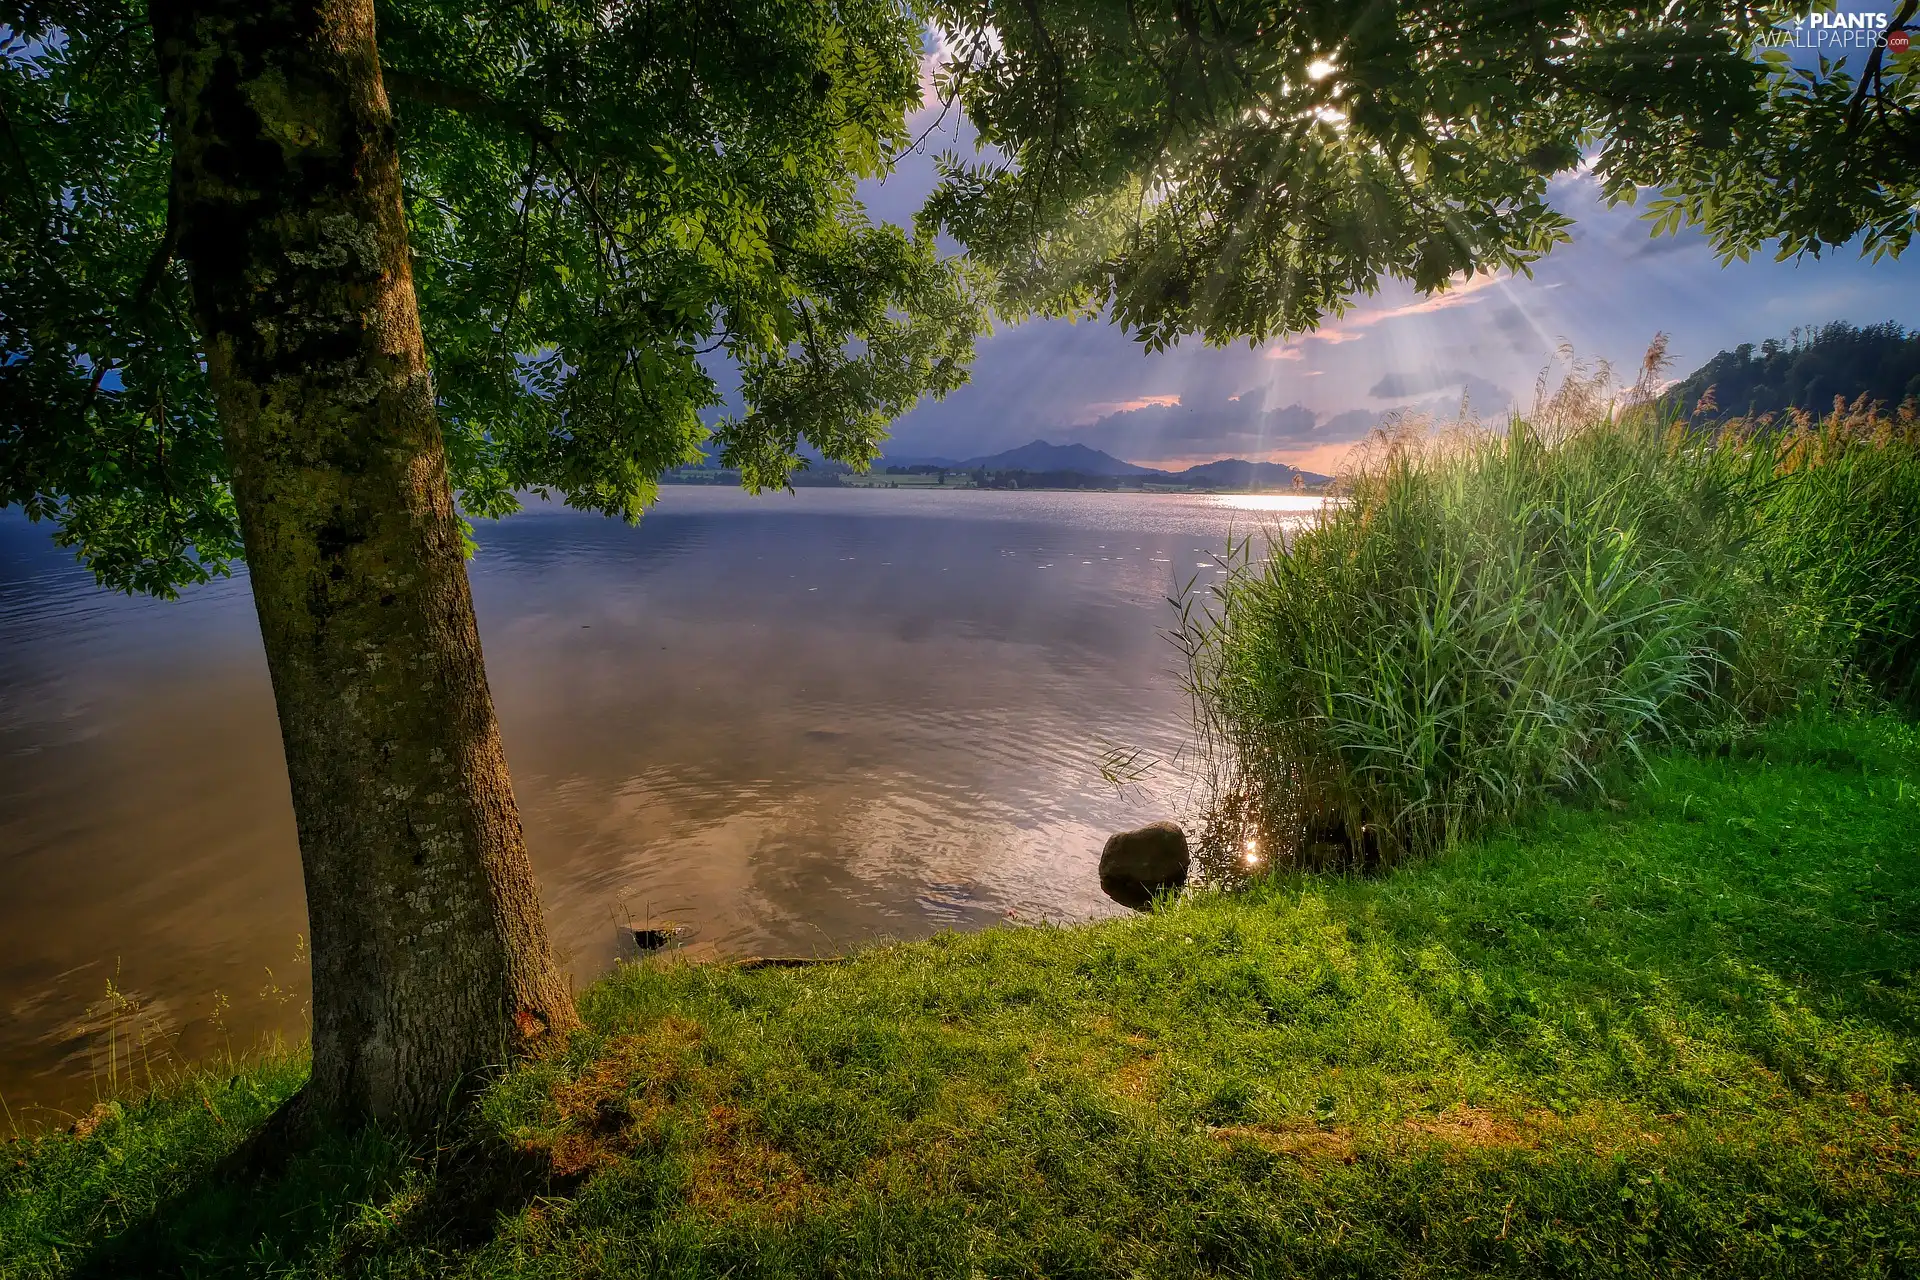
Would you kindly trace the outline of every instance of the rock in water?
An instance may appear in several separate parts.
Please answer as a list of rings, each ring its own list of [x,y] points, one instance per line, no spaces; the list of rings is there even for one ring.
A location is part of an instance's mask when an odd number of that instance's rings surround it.
[[[628,932],[638,950],[643,953],[659,950],[665,947],[684,931],[679,924],[667,921],[628,925]]]
[[[1139,829],[1115,834],[1105,843],[1099,865],[1101,888],[1116,901],[1135,910],[1147,910],[1154,895],[1183,888],[1188,879],[1189,855],[1187,840],[1181,827],[1171,822],[1157,822]]]

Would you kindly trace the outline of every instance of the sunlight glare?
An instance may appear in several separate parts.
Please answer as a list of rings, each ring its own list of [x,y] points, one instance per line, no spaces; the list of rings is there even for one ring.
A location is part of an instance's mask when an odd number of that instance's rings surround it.
[[[1258,494],[1227,494],[1213,496],[1210,505],[1243,511],[1309,513],[1319,510],[1326,500],[1322,497],[1311,496]]]

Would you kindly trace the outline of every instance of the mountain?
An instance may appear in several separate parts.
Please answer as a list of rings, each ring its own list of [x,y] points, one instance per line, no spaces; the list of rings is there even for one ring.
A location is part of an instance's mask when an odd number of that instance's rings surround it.
[[[1664,399],[1684,416],[1715,420],[1739,416],[1773,414],[1794,407],[1822,415],[1831,411],[1836,396],[1850,402],[1864,394],[1891,410],[1909,397],[1920,396],[1920,331],[1909,332],[1896,322],[1859,327],[1837,321],[1815,330],[1796,331],[1790,344],[1773,338],[1761,344],[1757,353],[1752,343],[1722,352],[1665,393]],[[1706,411],[1698,407],[1710,388],[1714,397]]]
[[[1055,445],[1040,439],[1018,448],[963,461],[929,457],[884,457],[876,467],[938,466],[954,470],[1046,474],[1075,474],[1088,477],[1153,479],[1181,482],[1200,487],[1227,489],[1289,487],[1295,475],[1302,475],[1307,484],[1326,484],[1327,476],[1301,471],[1286,464],[1225,459],[1190,467],[1177,473],[1133,464],[1083,444]]]
[[[1174,479],[1191,484],[1222,488],[1264,488],[1289,486],[1297,474],[1308,484],[1324,484],[1328,478],[1319,474],[1301,471],[1286,464],[1248,461],[1240,459],[1225,459],[1194,466],[1173,475]]]
[[[960,465],[966,470],[1046,472],[1068,472],[1091,476],[1162,476],[1168,473],[1137,466],[1082,444],[1054,445],[1042,440],[1036,440],[1026,445],[992,455],[972,459]]]

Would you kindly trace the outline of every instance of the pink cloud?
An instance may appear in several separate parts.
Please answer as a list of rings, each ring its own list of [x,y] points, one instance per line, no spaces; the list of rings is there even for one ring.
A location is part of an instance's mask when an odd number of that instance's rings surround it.
[[[1365,335],[1358,331],[1389,320],[1441,311],[1468,304],[1476,294],[1502,281],[1502,277],[1492,273],[1480,273],[1449,286],[1445,291],[1425,296],[1395,307],[1355,310],[1328,326],[1302,337],[1299,342],[1318,341],[1334,345],[1362,339]],[[1265,354],[1266,359],[1295,360],[1303,358],[1304,347],[1292,345],[1268,348]]]
[[[1352,332],[1339,328],[1325,328],[1292,340],[1286,345],[1270,347],[1263,352],[1264,359],[1283,361],[1302,361],[1307,353],[1306,343],[1323,343],[1327,345],[1336,345],[1361,340],[1366,335],[1356,332]]]
[[[1282,450],[1275,451],[1267,460],[1287,463],[1303,470],[1330,475],[1336,475],[1357,442],[1318,445],[1302,449]]]
[[[1446,291],[1425,296],[1397,307],[1368,312],[1360,312],[1341,321],[1342,328],[1371,324],[1408,315],[1423,314],[1464,305],[1471,296],[1501,282],[1501,277],[1491,273],[1481,273],[1462,282],[1451,285]]]
[[[1130,412],[1150,407],[1171,407],[1181,404],[1181,397],[1176,394],[1159,394],[1138,397],[1124,401],[1091,403],[1082,407],[1073,421],[1073,425],[1082,425],[1116,413]]]

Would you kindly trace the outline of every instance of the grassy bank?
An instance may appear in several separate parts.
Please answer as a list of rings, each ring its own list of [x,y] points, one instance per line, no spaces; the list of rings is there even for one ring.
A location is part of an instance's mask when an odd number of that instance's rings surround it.
[[[590,1031],[562,1058],[517,1068],[491,1092],[476,1127],[427,1152],[364,1137],[327,1144],[258,1182],[213,1168],[298,1080],[298,1063],[273,1062],[99,1113],[86,1133],[17,1144],[5,1151],[0,1268],[7,1276],[182,1274],[567,1276],[1910,1275],[1920,1269],[1920,853],[1920,730],[1902,720],[1787,721],[1723,758],[1668,758],[1616,804],[1543,810],[1528,822],[1376,879],[1276,879],[1235,895],[1200,894],[1157,915],[1079,928],[1009,928],[876,950],[840,967],[751,973],[661,964],[626,968],[585,996]]]

